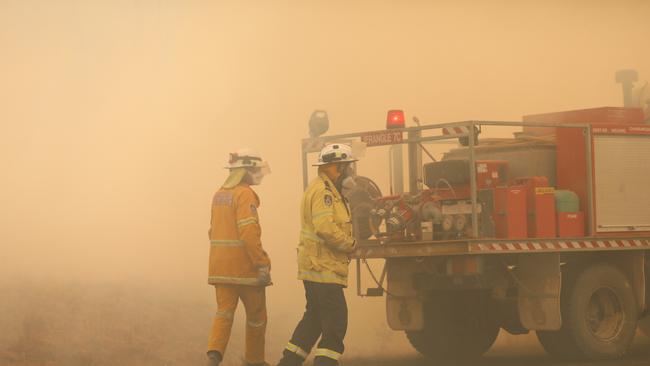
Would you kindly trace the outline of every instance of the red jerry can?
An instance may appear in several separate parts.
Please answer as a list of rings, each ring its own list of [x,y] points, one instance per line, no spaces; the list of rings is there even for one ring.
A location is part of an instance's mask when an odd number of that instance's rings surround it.
[[[510,239],[515,238],[519,239],[527,237],[527,218],[526,207],[527,201],[525,188],[520,186],[512,186],[510,187],[501,187],[495,188],[495,212],[494,217],[496,233],[497,238],[506,238]]]
[[[559,212],[558,215],[558,233],[560,237],[568,238],[581,237],[585,236],[585,231],[584,214],[581,212]]]
[[[535,238],[553,238],[557,236],[556,227],[556,214],[554,188],[549,186],[548,178],[543,176],[537,176],[533,177],[524,177],[515,179],[512,184],[525,187],[527,199],[527,209],[528,237]]]

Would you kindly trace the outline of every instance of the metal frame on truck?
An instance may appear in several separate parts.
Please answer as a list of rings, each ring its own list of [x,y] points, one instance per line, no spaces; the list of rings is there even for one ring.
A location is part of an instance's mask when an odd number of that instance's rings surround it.
[[[423,142],[457,139],[467,148],[471,231],[467,237],[444,240],[417,238],[357,238],[358,248],[353,256],[357,267],[357,287],[359,295],[380,296],[386,293],[388,325],[395,330],[405,330],[416,350],[435,359],[458,358],[460,348],[465,356],[479,355],[490,347],[500,327],[515,335],[534,330],[547,351],[559,357],[596,359],[620,356],[625,352],[634,333],[636,321],[646,314],[648,266],[647,255],[650,251],[650,205],[644,210],[638,203],[627,219],[648,218],[648,222],[614,222],[611,215],[604,215],[605,210],[627,214],[625,202],[636,199],[650,203],[650,191],[642,188],[650,175],[650,128],[646,125],[608,125],[491,121],[462,121],[310,138],[302,140],[303,185],[307,186],[309,154],[316,152],[327,142],[365,143],[368,147],[401,144],[407,145],[408,188],[411,193],[421,191]],[[585,235],[577,237],[511,238],[481,237],[479,231],[479,196],[476,171],[478,134],[485,126],[497,126],[556,129],[558,136],[575,156],[561,168],[578,175],[584,190],[580,192],[585,219]],[[632,183],[615,187],[616,179],[603,179],[612,172],[603,172],[594,157],[602,154],[600,145],[594,149],[596,141],[606,141],[606,148],[627,138],[634,140],[630,158],[637,159],[627,164],[617,164],[616,174],[629,174],[623,178]],[[361,265],[366,265],[378,287],[362,292]],[[367,259],[387,259],[381,276],[374,276]],[[391,171],[402,161],[391,153],[390,161]],[[456,339],[439,334],[450,329],[461,335]],[[616,195],[622,199],[595,197],[596,193]],[[600,223],[599,217],[606,217],[609,221]],[[608,327],[601,324],[617,323]]]

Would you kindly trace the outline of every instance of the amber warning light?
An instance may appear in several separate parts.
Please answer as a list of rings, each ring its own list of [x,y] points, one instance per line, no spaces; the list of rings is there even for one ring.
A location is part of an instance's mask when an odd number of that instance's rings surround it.
[[[404,128],[405,126],[405,121],[404,112],[401,110],[389,110],[387,114],[387,129]]]

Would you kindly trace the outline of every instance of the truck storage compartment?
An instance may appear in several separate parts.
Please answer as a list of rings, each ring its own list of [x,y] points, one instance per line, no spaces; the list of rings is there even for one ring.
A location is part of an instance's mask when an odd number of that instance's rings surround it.
[[[593,142],[594,160],[595,226],[596,232],[613,232],[650,231],[650,194],[648,174],[650,170],[650,135],[604,135],[594,135]]]

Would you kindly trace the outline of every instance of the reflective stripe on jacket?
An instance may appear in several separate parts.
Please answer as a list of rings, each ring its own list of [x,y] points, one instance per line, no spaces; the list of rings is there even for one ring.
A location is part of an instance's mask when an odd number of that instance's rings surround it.
[[[301,226],[300,241],[298,247],[298,279],[322,283],[333,283],[347,286],[349,258],[348,254],[354,250],[354,241],[349,211],[345,201],[329,178],[324,173],[320,173],[318,177],[311,182],[304,193],[301,206]]]
[[[211,227],[209,233],[210,243],[209,272],[208,283],[213,284],[225,284],[258,285],[258,268],[270,265],[269,257],[262,247],[261,240],[261,229],[257,212],[259,205],[259,198],[247,184],[241,183],[235,187],[228,189],[223,188],[215,193],[212,203],[212,210]]]

